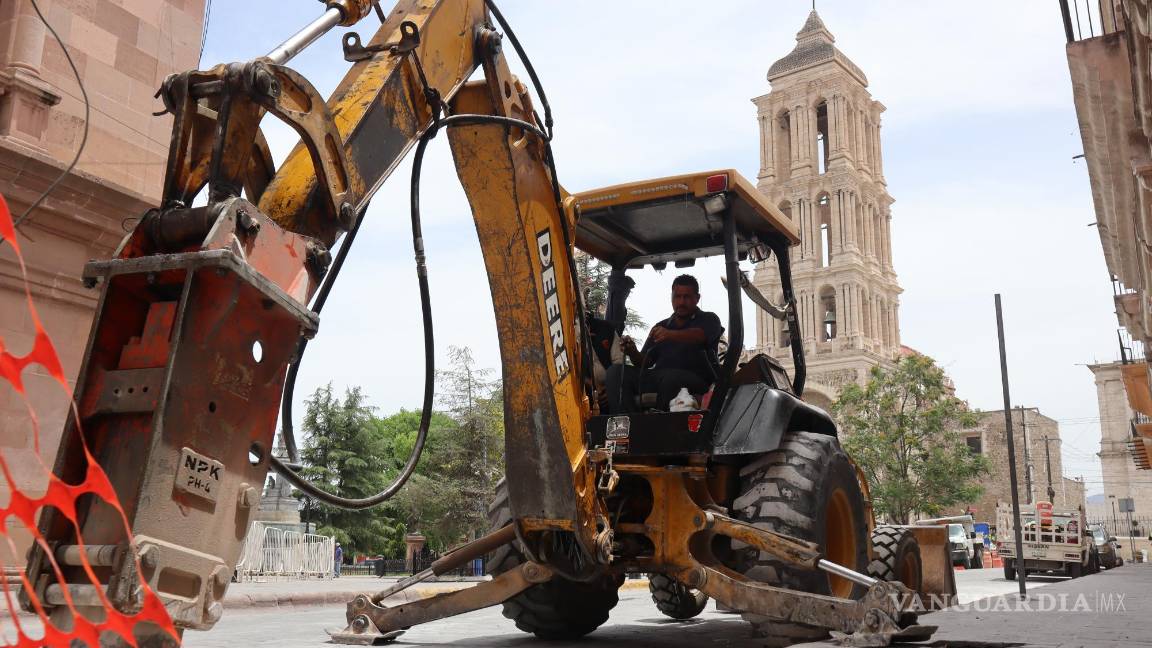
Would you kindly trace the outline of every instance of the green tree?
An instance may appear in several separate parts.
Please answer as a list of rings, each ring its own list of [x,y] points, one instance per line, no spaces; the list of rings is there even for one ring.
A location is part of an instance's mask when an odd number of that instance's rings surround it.
[[[608,282],[611,271],[611,266],[588,254],[578,250],[575,254],[575,263],[581,287],[584,292],[586,310],[598,317],[603,317],[606,311],[608,294]],[[642,317],[632,309],[627,309],[625,324],[626,329],[644,329],[646,325]]]
[[[442,521],[439,529],[442,533],[458,535],[457,540],[474,537],[487,531],[487,507],[498,481],[503,475],[503,393],[501,381],[493,376],[493,370],[478,367],[469,348],[449,347],[450,367],[438,373],[438,400],[455,424],[455,428],[445,440],[443,451],[436,454],[429,468],[449,491],[446,495],[447,518]]]
[[[351,498],[367,497],[383,489],[388,479],[387,471],[383,469],[389,459],[388,449],[360,387],[349,388],[342,399],[334,394],[330,384],[316,390],[305,403],[306,407],[302,425],[303,441],[301,452],[304,477],[334,493]],[[403,526],[388,506],[362,511],[354,511],[336,508],[306,498],[302,516],[303,521],[315,523],[319,534],[335,536],[344,547],[346,553],[391,554],[403,543]]]
[[[969,449],[960,430],[976,425],[976,416],[965,403],[954,396],[944,372],[928,357],[919,354],[903,357],[892,371],[874,367],[866,386],[851,384],[845,387],[833,408],[833,413],[844,432],[844,446],[867,476],[874,509],[878,515],[898,524],[906,524],[915,511],[931,516],[942,514],[947,507],[975,500],[984,491],[977,479],[988,471],[987,460]]]
[[[422,457],[410,479],[391,502],[395,513],[402,521],[406,532],[422,532],[428,539],[427,545],[436,550],[454,544],[457,534],[446,519],[449,515],[449,503],[454,500],[452,484],[444,482],[439,475],[443,456],[447,454],[457,432],[456,422],[443,412],[433,412]],[[421,410],[403,410],[376,421],[387,446],[390,459],[388,470],[390,475],[397,475],[408,459],[414,446],[420,423]]]

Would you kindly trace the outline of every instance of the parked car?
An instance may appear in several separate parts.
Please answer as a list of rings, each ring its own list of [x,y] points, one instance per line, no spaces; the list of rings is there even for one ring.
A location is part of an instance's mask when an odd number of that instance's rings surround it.
[[[969,533],[966,532],[963,524],[955,523],[947,524],[948,529],[949,545],[952,563],[954,565],[962,565],[965,569],[969,569],[973,567],[974,550]]]
[[[1094,524],[1091,528],[1091,533],[1098,552],[1100,567],[1111,569],[1123,565],[1124,562],[1119,550],[1121,546],[1117,541],[1116,537],[1108,535],[1103,526]]]

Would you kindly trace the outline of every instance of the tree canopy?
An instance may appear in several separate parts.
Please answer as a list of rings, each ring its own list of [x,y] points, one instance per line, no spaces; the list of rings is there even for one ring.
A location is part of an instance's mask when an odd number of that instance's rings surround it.
[[[347,511],[304,499],[302,520],[316,524],[318,533],[335,536],[349,552],[396,557],[404,556],[404,534],[417,531],[427,536],[430,549],[442,550],[487,531],[486,510],[496,483],[503,475],[503,404],[501,384],[488,369],[478,368],[469,349],[450,347],[448,368],[437,373],[439,410],[433,412],[423,454],[412,477],[392,500],[366,511]],[[330,491],[346,497],[366,497],[383,489],[397,477],[414,448],[422,412],[404,409],[385,417],[377,417],[358,386],[347,390],[343,398],[334,395],[330,385],[317,389],[305,403],[301,457],[305,476]]]
[[[943,371],[927,356],[917,354],[901,358],[894,369],[872,368],[867,386],[848,384],[833,407],[833,414],[844,433],[844,446],[866,475],[875,512],[893,523],[907,524],[914,513],[935,516],[942,514],[948,507],[975,500],[984,491],[977,480],[989,470],[985,458],[969,449],[961,431],[976,425],[977,419],[964,402],[956,398]]]

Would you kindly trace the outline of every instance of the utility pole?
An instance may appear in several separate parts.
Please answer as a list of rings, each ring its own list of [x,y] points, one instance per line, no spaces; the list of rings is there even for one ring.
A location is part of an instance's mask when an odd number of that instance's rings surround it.
[[[1021,417],[1022,434],[1023,444],[1025,471],[1025,479],[1027,495],[1027,504],[1034,504],[1032,477],[1032,466],[1029,449],[1026,420],[1026,410],[1021,406],[1018,407]]]
[[[1015,457],[1015,447],[1012,426],[1011,406],[1001,303],[1001,295],[995,294],[995,305],[1000,358],[1008,456],[1015,546],[1016,568],[1020,599],[1026,599],[1026,572],[1024,568],[1023,545],[1023,532],[1020,511],[1020,504]]]

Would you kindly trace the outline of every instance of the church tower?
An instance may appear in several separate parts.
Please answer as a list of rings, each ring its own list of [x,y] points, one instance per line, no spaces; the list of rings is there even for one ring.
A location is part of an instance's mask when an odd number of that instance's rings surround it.
[[[834,46],[835,39],[814,10],[797,35],[795,49],[770,67],[767,77],[772,91],[755,99],[760,127],[760,168],[757,187],[799,226],[803,241],[792,250],[792,272],[809,373],[805,399],[819,406],[829,406],[846,383],[865,383],[871,366],[892,364],[901,350],[897,302],[901,291],[892,264],[890,226],[892,200],[886,189],[881,151],[880,118],[885,106],[871,98],[865,73]],[[775,356],[791,370],[786,324],[759,312],[757,323],[757,351]],[[780,279],[772,260],[758,266],[754,282],[766,296],[780,300]]]

